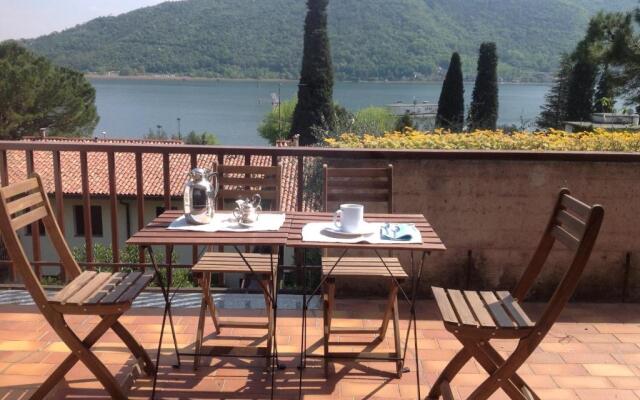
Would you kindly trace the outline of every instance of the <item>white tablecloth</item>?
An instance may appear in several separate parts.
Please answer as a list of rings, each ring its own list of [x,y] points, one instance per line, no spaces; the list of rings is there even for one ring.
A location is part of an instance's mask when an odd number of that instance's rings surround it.
[[[341,237],[326,230],[328,228],[334,227],[333,222],[319,222],[317,223],[309,223],[304,226],[302,230],[302,240],[308,242],[346,243],[364,243],[377,244],[381,243],[408,244],[422,244],[422,238],[418,228],[413,227],[413,231],[411,240],[394,240],[382,239],[380,232],[380,228],[386,224],[382,223],[370,223],[373,233],[366,235],[351,237]]]
[[[226,231],[239,232],[272,231],[276,231],[280,229],[285,220],[285,213],[261,213],[255,225],[248,227],[239,224],[231,212],[216,212],[213,219],[210,223],[199,225],[189,224],[183,215],[175,220],[169,225],[168,229],[173,230],[180,230],[206,232]]]

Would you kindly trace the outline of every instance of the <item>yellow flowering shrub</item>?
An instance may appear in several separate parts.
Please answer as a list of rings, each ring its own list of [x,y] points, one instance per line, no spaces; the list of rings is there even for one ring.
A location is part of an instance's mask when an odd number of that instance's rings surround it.
[[[335,138],[325,139],[325,144],[330,147],[341,148],[377,148],[400,149],[437,149],[450,150],[467,149],[490,150],[592,151],[631,152],[640,152],[640,133],[629,131],[609,131],[597,129],[592,132],[577,132],[571,133],[558,130],[550,130],[546,132],[516,132],[507,134],[500,130],[494,131],[480,130],[468,133],[454,133],[439,129],[432,132],[426,132],[408,129],[403,132],[388,132],[380,136],[345,133]]]

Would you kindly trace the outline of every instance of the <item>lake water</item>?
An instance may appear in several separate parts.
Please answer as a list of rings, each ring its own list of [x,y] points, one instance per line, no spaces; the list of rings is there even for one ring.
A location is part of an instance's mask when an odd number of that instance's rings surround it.
[[[263,145],[267,142],[257,134],[257,127],[265,114],[271,107],[271,95],[280,91],[281,99],[289,99],[297,92],[296,82],[215,81],[143,80],[118,80],[92,79],[98,96],[96,100],[100,121],[96,129],[96,135],[106,131],[107,137],[130,138],[140,138],[151,129],[155,130],[159,124],[169,135],[178,132],[178,117],[182,134],[193,130],[197,132],[207,131],[215,133],[223,145]],[[372,106],[381,106],[399,101],[405,102],[422,101],[437,102],[442,87],[439,83],[344,83],[335,83],[334,92],[335,101],[351,110]],[[535,119],[548,89],[548,85],[501,84],[499,88],[499,124],[520,124]],[[473,83],[465,83],[465,95],[468,104],[473,87]]]

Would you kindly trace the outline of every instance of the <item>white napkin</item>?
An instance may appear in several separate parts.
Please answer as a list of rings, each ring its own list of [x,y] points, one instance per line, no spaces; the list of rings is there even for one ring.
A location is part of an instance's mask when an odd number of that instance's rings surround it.
[[[183,215],[173,221],[167,229],[174,230],[179,230],[203,232],[214,232],[221,231],[242,232],[267,231],[276,231],[280,229],[285,220],[285,213],[261,213],[256,223],[251,226],[240,225],[231,212],[216,212],[211,222],[207,224],[197,225],[188,223]]]
[[[402,244],[422,244],[422,239],[421,234],[415,226],[411,227],[414,231],[410,240],[390,240],[381,238],[381,229],[386,223],[369,223],[372,227],[372,233],[353,237],[349,236],[341,237],[326,230],[328,228],[335,228],[334,222],[320,222],[316,223],[309,223],[304,226],[302,230],[302,240],[308,242],[348,243],[358,243],[381,244],[385,243]]]

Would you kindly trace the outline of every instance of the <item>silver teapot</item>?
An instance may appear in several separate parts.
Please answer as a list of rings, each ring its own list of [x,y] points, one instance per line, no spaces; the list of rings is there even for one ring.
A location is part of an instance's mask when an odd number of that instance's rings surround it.
[[[218,182],[216,172],[205,168],[194,168],[188,175],[188,180],[184,189],[184,212],[187,222],[193,224],[206,224],[212,221],[215,211],[215,201],[218,190]]]
[[[260,203],[261,203],[261,196],[258,194],[254,194],[251,199],[240,199],[236,200],[237,207],[234,209],[233,214],[237,221],[241,224],[253,224],[258,220],[259,212],[262,211]]]

